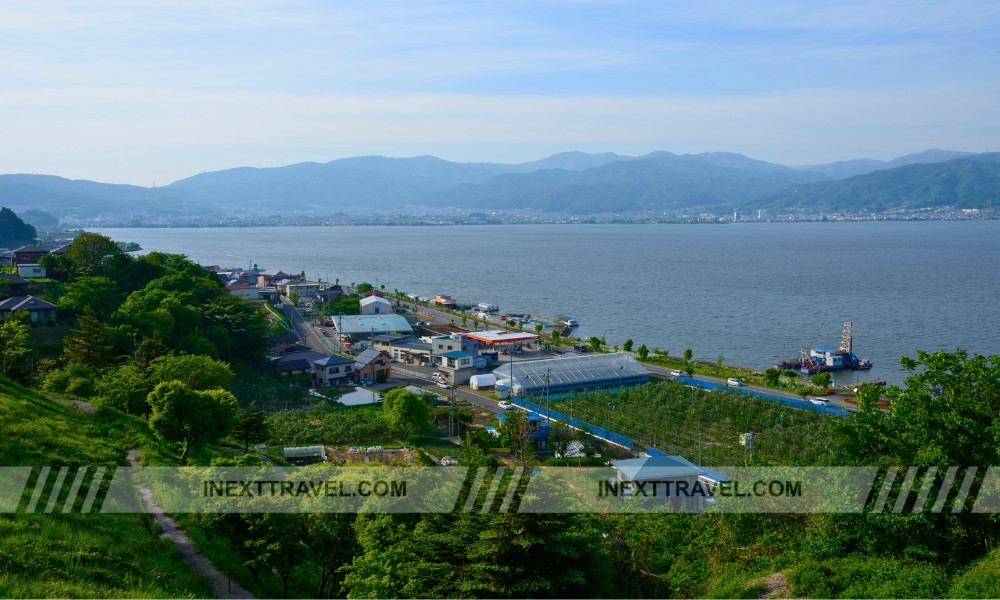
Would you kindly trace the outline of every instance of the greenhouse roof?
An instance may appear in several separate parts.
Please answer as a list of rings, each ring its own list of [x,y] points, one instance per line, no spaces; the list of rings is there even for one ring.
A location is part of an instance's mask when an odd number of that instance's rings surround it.
[[[498,379],[513,379],[515,388],[521,388],[518,392],[525,395],[536,395],[546,391],[557,392],[581,389],[630,385],[647,382],[650,376],[646,368],[629,353],[620,352],[608,354],[584,355],[534,361],[522,361],[511,364],[506,364],[493,371]]]

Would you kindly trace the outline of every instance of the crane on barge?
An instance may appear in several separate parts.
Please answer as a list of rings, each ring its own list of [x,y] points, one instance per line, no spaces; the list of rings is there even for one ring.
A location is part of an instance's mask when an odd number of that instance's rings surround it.
[[[841,341],[840,348],[836,350],[831,347],[817,347],[807,353],[804,345],[800,350],[800,358],[777,363],[775,367],[782,370],[798,370],[809,375],[824,371],[832,371],[845,369],[856,370],[867,370],[872,368],[872,364],[867,359],[859,359],[853,352],[852,322],[848,321],[844,325]]]

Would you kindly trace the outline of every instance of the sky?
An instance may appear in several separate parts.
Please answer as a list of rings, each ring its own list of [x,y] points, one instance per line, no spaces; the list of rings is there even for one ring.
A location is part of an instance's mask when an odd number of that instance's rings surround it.
[[[458,162],[526,162],[564,151],[611,152],[633,156],[664,149],[678,154],[726,151],[785,165],[815,164],[858,158],[889,159],[931,148],[973,152],[1000,151],[1000,3],[990,0],[739,1],[449,0],[337,2],[333,0],[167,0],[76,1],[0,3],[0,173],[41,173],[113,183],[159,186],[202,172],[243,166],[270,167],[364,155],[405,156],[432,155]]]

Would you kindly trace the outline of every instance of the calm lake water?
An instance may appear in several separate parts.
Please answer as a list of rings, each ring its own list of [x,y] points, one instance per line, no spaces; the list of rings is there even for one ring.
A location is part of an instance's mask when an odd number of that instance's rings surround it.
[[[798,355],[799,347],[838,346],[844,321],[853,321],[855,354],[873,361],[875,368],[859,377],[900,383],[899,355],[915,356],[916,350],[961,349],[983,354],[1000,354],[1000,221],[694,225],[534,225],[410,227],[332,227],[125,229],[98,230],[116,240],[139,242],[145,251],[179,252],[200,263],[244,268],[255,262],[262,268],[305,273],[312,280],[371,283],[424,296],[446,293],[463,302],[491,302],[505,311],[577,317],[581,337],[598,336],[618,345],[628,338],[678,354],[690,346],[696,357],[761,368]],[[838,382],[856,381],[857,373],[839,373]]]

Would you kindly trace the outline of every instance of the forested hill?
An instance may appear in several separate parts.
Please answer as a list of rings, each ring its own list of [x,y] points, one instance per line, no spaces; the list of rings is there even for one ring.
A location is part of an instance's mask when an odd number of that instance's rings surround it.
[[[796,186],[769,194],[744,205],[745,210],[796,208],[827,211],[852,211],[867,210],[876,212],[900,209],[947,206],[958,208],[1000,210],[1000,153],[990,153],[933,164],[914,164],[833,181],[828,181]]]

